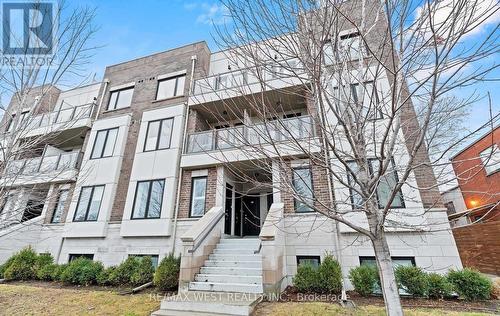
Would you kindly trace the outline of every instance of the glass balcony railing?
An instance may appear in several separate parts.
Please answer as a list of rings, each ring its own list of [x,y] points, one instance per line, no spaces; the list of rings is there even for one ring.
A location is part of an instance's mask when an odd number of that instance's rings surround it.
[[[188,134],[187,142],[186,153],[196,153],[233,148],[249,145],[270,144],[268,143],[313,137],[315,133],[313,121],[311,116],[300,116],[281,120],[271,121],[264,123],[256,124],[249,126],[240,126],[194,133]]]
[[[62,109],[58,111],[40,114],[41,115],[34,116],[26,120],[28,130],[31,130],[42,127],[47,127],[53,124],[63,123],[67,123],[81,119],[91,117],[92,112],[95,104],[92,103],[82,105],[69,108]]]
[[[5,172],[6,175],[10,176],[42,174],[71,169],[76,169],[78,164],[79,159],[81,152],[71,152],[67,153],[62,153],[58,155],[48,156],[17,160],[14,160],[8,163]]]

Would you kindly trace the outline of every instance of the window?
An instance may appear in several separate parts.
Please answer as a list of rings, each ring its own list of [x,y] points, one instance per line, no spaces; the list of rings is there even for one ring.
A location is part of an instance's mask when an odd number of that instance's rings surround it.
[[[455,212],[456,214],[456,210],[453,202],[451,201],[444,203],[444,207],[445,206],[447,210],[447,214],[450,215],[454,214]]]
[[[320,265],[320,256],[297,256],[296,258],[297,262],[297,266],[301,265],[302,264],[308,264],[314,267],[314,268],[318,268]]]
[[[130,254],[129,257],[134,257],[141,258],[141,259],[145,257],[150,257],[152,262],[153,267],[156,269],[158,266],[159,260],[159,256],[157,255],[153,255],[135,254]]]
[[[128,107],[131,105],[132,97],[134,91],[134,87],[129,87],[131,88],[128,88],[112,91],[111,92],[110,98],[107,110],[114,110],[123,108]]]
[[[312,179],[311,171],[309,167],[302,167],[298,168],[293,168],[293,186],[295,191],[299,198],[294,199],[294,203],[295,211],[299,213],[306,212],[312,212],[312,209],[308,206],[311,205],[313,200]]]
[[[401,257],[393,256],[395,257],[391,257],[393,264],[394,268],[398,267],[399,266],[416,266],[414,257]],[[363,264],[376,266],[377,265],[376,260],[374,256],[361,256],[360,258],[359,256],[360,264],[361,265],[365,265]]]
[[[58,197],[52,216],[51,223],[60,223],[68,195],[69,191],[67,190],[60,190],[59,193]]]
[[[75,213],[73,221],[75,222],[90,221],[97,221],[98,216],[104,191],[104,185],[98,186],[82,187],[79,199]]]
[[[172,131],[173,123],[173,118],[168,118],[170,119],[165,119],[153,121],[148,122],[148,124],[145,143],[144,147],[144,151],[151,151],[170,148]]]
[[[93,260],[94,256],[94,254],[69,254],[69,258],[68,262],[72,262],[74,260],[81,258],[85,258],[91,260]]]
[[[42,213],[44,205],[44,201],[29,199],[27,202],[25,209],[22,216],[21,222],[24,222],[35,218],[40,216]]]
[[[113,155],[114,148],[118,132],[118,128],[114,128],[110,129],[97,131],[91,156],[91,159],[96,159],[100,158],[109,157]]]
[[[394,161],[391,158],[391,162],[386,172],[386,174],[381,177],[377,187],[377,199],[379,208],[384,208],[387,204],[388,199],[389,199],[393,189],[399,180],[397,174]],[[350,198],[353,209],[359,209],[363,207],[364,203],[362,196],[352,188],[359,188],[358,184],[354,182],[354,177],[359,171],[357,163],[352,161],[347,164],[354,174],[354,176],[351,172],[347,172],[348,182],[350,186]],[[405,206],[403,196],[401,190],[399,190],[393,200],[390,208],[404,208]],[[368,159],[369,167],[369,172],[373,177],[374,172],[378,171],[379,161],[378,159]]]
[[[18,123],[19,128],[23,128],[24,126],[25,123],[26,125],[27,116],[29,112],[30,111],[25,111],[20,114],[19,125]]]
[[[190,216],[193,217],[200,217],[204,215],[205,211],[205,201],[206,193],[207,177],[192,177],[191,195],[191,199]]]
[[[14,123],[16,115],[14,114],[12,114],[7,124],[6,132],[12,132],[14,128]]]
[[[360,113],[361,117],[361,120],[367,119],[370,120],[374,120],[383,118],[383,115],[379,106],[379,100],[377,91],[376,86],[373,81],[367,81],[362,84],[356,83],[350,84],[351,93],[352,99],[356,104],[361,103],[362,108]]]
[[[160,100],[184,95],[184,90],[185,80],[186,74],[178,76],[164,79],[158,81],[158,87],[157,91],[156,100]]]
[[[358,32],[347,34],[340,36],[340,54],[347,60],[355,60],[361,58],[363,53],[363,48],[364,44],[365,43],[361,44],[362,40],[360,37]]]
[[[494,144],[494,145],[482,151],[479,155],[481,159],[484,166],[485,171],[487,175],[490,175],[500,170],[500,149],[497,144]]]
[[[137,182],[137,184],[134,201],[134,205],[132,215],[132,219],[159,218],[161,213],[162,201],[164,189],[165,180],[153,180],[151,181],[141,181]]]

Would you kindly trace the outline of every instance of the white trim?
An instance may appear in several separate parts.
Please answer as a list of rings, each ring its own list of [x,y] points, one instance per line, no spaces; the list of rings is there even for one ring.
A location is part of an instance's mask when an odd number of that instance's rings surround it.
[[[203,169],[201,170],[193,170],[191,173],[191,177],[197,177],[208,176],[208,169]]]
[[[187,73],[187,71],[186,69],[178,71],[174,72],[173,72],[166,74],[160,75],[156,78],[159,80],[167,79],[167,78],[179,76]]]
[[[110,87],[110,92],[127,88],[134,87],[135,85],[135,81],[133,82],[131,82],[115,86]]]

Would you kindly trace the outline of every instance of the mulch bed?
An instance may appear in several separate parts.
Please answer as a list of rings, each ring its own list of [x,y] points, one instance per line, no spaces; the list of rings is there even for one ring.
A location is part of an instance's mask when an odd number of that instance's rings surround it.
[[[487,312],[500,313],[500,300],[477,301],[473,302],[457,299],[442,299],[444,300],[407,297],[402,297],[401,299],[403,307],[414,308],[435,308],[455,311],[474,312]],[[338,296],[333,295],[331,296],[312,293],[298,293],[295,288],[288,286],[280,297],[280,301],[302,302],[309,301],[336,302],[336,298],[341,298]],[[378,295],[363,297],[353,291],[347,293],[349,299],[353,301],[358,306],[366,306],[370,305],[375,306],[384,306],[384,302],[382,296]]]

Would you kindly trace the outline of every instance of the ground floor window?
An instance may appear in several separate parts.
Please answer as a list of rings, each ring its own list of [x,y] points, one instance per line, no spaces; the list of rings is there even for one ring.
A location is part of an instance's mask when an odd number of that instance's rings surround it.
[[[416,266],[414,257],[399,257],[393,256],[395,257],[391,257],[393,264],[394,269],[398,267],[399,266]],[[363,257],[359,257],[360,265],[371,265],[376,267],[376,260],[374,256],[361,256]],[[380,287],[377,284],[373,292],[376,294],[382,294]],[[399,293],[404,295],[408,295],[409,294],[402,289],[399,289]]]
[[[88,259],[93,260],[94,256],[94,254],[69,254],[69,258],[68,262],[72,262],[72,261],[77,259],[80,258],[84,258]]]
[[[314,256],[306,255],[304,256],[297,256],[297,266],[301,265],[302,264],[308,264],[316,268],[318,268],[320,264],[320,256]]]
[[[152,262],[153,267],[156,269],[158,266],[159,261],[159,257],[158,255],[140,254],[130,254],[129,257],[138,257],[136,258],[150,257]]]

